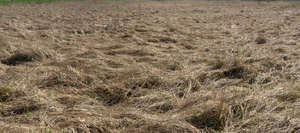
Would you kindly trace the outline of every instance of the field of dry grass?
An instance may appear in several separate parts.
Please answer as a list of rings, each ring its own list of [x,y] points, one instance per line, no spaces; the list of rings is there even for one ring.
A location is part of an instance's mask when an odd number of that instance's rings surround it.
[[[300,3],[294,2],[270,2],[208,1],[149,1],[93,1],[61,2],[38,4],[14,4],[0,7],[0,131],[8,133],[40,132],[75,133],[198,133],[202,132],[277,133],[300,133]]]

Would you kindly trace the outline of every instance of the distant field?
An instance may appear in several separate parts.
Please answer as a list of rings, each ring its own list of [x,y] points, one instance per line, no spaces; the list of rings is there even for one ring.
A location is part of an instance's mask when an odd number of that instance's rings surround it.
[[[0,4],[4,5],[14,3],[45,3],[50,2],[65,1],[84,1],[82,0],[0,0]],[[300,1],[300,0],[240,0],[243,1],[268,1],[266,2],[275,1]],[[173,1],[171,0],[151,0],[154,1]],[[120,1],[118,0],[105,0],[108,1]],[[145,1],[143,0],[137,0],[140,1]]]
[[[0,0],[0,4],[4,4],[17,3],[44,3],[48,2],[63,1],[71,1],[69,0]]]

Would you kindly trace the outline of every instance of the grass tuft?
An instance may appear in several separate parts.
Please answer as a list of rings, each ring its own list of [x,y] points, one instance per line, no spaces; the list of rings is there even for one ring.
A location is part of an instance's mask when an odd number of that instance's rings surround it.
[[[211,129],[219,131],[224,129],[225,125],[225,121],[226,121],[225,117],[222,114],[223,112],[224,111],[219,108],[213,108],[204,112],[193,116],[187,119],[187,122],[191,123],[194,126],[199,129]]]

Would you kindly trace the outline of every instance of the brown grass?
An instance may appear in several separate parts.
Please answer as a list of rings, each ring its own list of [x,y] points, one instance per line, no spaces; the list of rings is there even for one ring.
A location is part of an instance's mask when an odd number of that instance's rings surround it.
[[[299,30],[299,3],[293,2],[252,2],[198,1],[191,0],[183,1],[89,1],[47,3],[39,4],[16,4],[0,7],[0,116],[0,131],[16,133],[33,132],[102,133],[169,133],[232,132],[299,132],[300,127],[299,110],[300,93]]]

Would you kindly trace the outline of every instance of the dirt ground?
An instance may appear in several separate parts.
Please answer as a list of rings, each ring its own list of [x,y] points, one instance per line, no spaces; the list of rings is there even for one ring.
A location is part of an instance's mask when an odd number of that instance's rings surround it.
[[[183,0],[185,1],[96,1],[62,2],[39,4],[14,4],[0,7],[0,131],[7,133],[41,132],[74,133],[198,133],[202,132],[277,133],[300,133],[300,7],[300,3],[294,2],[278,2],[202,1]]]

